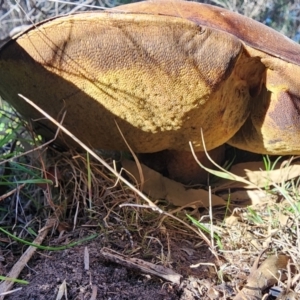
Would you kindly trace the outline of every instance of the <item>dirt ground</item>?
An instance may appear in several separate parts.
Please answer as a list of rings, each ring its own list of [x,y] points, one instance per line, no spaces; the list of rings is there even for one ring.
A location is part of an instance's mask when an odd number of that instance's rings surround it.
[[[218,297],[223,297],[224,292],[229,298],[234,294],[232,286],[220,286],[220,281],[216,271],[225,261],[220,262],[220,252],[217,260],[202,237],[175,219],[146,208],[136,208],[137,198],[133,192],[120,184],[115,185],[116,180],[108,174],[103,166],[95,162],[89,164],[92,175],[91,187],[88,188],[86,173],[87,163],[84,157],[70,153],[62,154],[56,151],[47,158],[47,164],[57,166],[58,187],[53,186],[28,184],[11,196],[0,202],[0,225],[10,232],[28,242],[33,242],[36,236],[50,219],[55,223],[42,243],[43,246],[60,247],[79,241],[96,234],[95,238],[64,250],[49,251],[37,249],[20,274],[12,277],[28,281],[28,285],[14,284],[13,289],[22,289],[5,296],[5,300],[30,299],[48,300],[57,299],[112,299],[179,299],[183,300],[196,299],[214,299],[208,297],[210,287],[214,286],[214,294],[219,288]],[[18,241],[0,231],[0,274],[9,277],[10,270],[17,265],[20,258],[28,247],[24,242]],[[200,215],[208,215],[208,211],[188,208],[178,209],[161,200],[157,205],[179,219],[188,222],[186,214],[194,215],[198,219]],[[151,262],[150,269],[159,266],[168,270],[172,270],[183,278],[176,283],[144,271],[143,266]],[[140,259],[140,268],[134,268],[117,260],[108,260],[101,252],[103,248],[113,250],[127,258]],[[67,296],[58,297],[65,282]],[[86,262],[88,252],[89,262],[87,269]],[[190,265],[201,264],[193,269]],[[221,208],[220,214],[224,213]]]
[[[10,276],[10,270],[17,265],[22,255],[28,248],[23,241],[15,241],[13,237],[0,231],[0,275],[26,280],[28,284],[15,284],[13,289],[22,289],[5,296],[5,300],[30,299],[52,300],[107,299],[157,299],[191,300],[198,299],[232,299],[246,282],[255,259],[264,248],[264,239],[258,239],[246,221],[241,222],[227,230],[222,230],[222,247],[217,246],[215,256],[209,247],[215,248],[209,237],[203,238],[187,218],[187,214],[207,222],[209,211],[204,208],[177,208],[162,200],[154,203],[167,214],[147,208],[130,189],[119,183],[106,172],[103,166],[94,161],[88,164],[85,158],[77,153],[69,152],[63,154],[52,149],[48,155],[47,162],[50,166],[56,164],[57,169],[58,187],[53,186],[28,184],[11,196],[0,202],[0,226],[26,241],[33,242],[38,234],[48,221],[54,220],[42,246],[60,247],[69,245],[67,249],[53,251],[37,249],[19,275]],[[220,231],[224,221],[225,207],[213,207],[214,221]],[[111,259],[103,254],[104,248],[123,256],[126,263],[118,258]],[[160,275],[171,271],[182,277],[175,282]],[[70,245],[93,235],[97,236],[74,247]],[[91,185],[89,189],[86,172],[88,165],[91,170]],[[140,259],[138,267],[129,262]],[[157,277],[149,271],[160,269]],[[256,232],[260,228],[256,223]],[[250,244],[255,239],[256,244]],[[269,227],[262,223],[262,227]]]
[[[7,300],[23,299],[51,300],[56,298],[60,287],[65,280],[67,287],[67,299],[150,299],[162,300],[173,299],[210,299],[202,296],[207,289],[200,280],[208,279],[212,276],[210,267],[204,265],[197,268],[190,268],[190,264],[214,262],[214,258],[210,252],[204,245],[196,249],[193,242],[182,239],[179,244],[175,235],[169,239],[170,251],[170,256],[166,261],[167,267],[172,268],[183,276],[182,285],[173,284],[161,279],[126,268],[118,264],[105,261],[99,250],[104,246],[113,248],[121,253],[132,252],[134,249],[128,249],[129,240],[123,240],[124,236],[116,234],[116,241],[107,244],[106,239],[103,235],[88,243],[65,250],[52,252],[46,251],[37,251],[19,278],[29,281],[29,285],[22,285],[22,289],[6,297]],[[151,262],[156,262],[164,249],[154,240],[147,251],[137,250],[133,256]],[[89,252],[89,270],[85,270],[84,257],[85,250]],[[10,257],[11,262],[5,266],[2,262],[2,272],[9,268],[15,258]],[[83,231],[79,234],[77,230],[70,235],[84,235]],[[21,286],[15,284],[15,288]]]

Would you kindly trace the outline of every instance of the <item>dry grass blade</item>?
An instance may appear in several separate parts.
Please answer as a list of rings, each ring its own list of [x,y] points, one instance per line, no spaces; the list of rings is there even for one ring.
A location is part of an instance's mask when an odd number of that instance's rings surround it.
[[[25,183],[24,183],[20,185],[16,188],[0,196],[0,201],[5,199],[11,195],[12,195],[17,192],[25,186]]]
[[[211,242],[201,230],[197,230],[196,228],[191,226],[181,219],[170,213],[163,211],[162,213],[163,215],[175,220],[180,223],[184,225],[184,227],[188,228],[207,243],[212,251],[212,254],[218,259],[219,259],[217,254],[214,250],[213,246],[211,243]],[[151,207],[150,206],[134,204],[129,204],[123,203],[125,204],[121,204],[120,207],[137,207],[145,209],[151,209]]]
[[[96,285],[92,285],[92,294],[90,300],[96,300],[97,298],[97,286]]]
[[[0,294],[0,298],[2,296],[3,297],[7,295],[14,294],[12,293],[17,292],[23,289],[22,288],[21,286],[20,288],[16,288],[16,289],[5,292]]]
[[[84,268],[87,272],[89,269],[89,252],[88,247],[85,247],[84,250]]]
[[[137,156],[136,155],[130,146],[126,139],[117,122],[115,120],[115,123],[119,131],[121,136],[129,150],[132,156],[133,157],[139,172],[140,184],[140,188],[143,192],[143,188],[145,180],[142,168]]]
[[[209,173],[220,178],[236,182],[241,182],[244,184],[249,185],[255,187],[259,189],[260,188],[256,186],[251,182],[243,177],[234,174],[223,168],[214,162],[209,155],[207,151],[204,142],[204,138],[203,140],[204,150],[208,159],[221,171],[211,169],[204,166],[198,159],[194,150],[192,143],[190,141],[190,148],[193,155],[196,161],[199,165],[199,166],[205,170]],[[203,139],[203,135],[202,133],[202,137]]]

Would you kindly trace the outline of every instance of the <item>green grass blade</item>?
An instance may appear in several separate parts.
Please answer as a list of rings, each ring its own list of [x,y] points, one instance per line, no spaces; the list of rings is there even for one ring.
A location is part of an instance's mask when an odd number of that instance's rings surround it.
[[[38,245],[27,241],[20,238],[12,234],[0,227],[0,231],[1,231],[16,241],[17,241],[24,244],[35,247],[41,250],[56,251],[64,250],[81,244],[85,242],[93,239],[97,237],[98,235],[99,234],[94,234],[87,237],[79,241],[70,243],[70,244],[63,246],[55,247]]]
[[[16,283],[22,284],[26,284],[26,285],[30,283],[28,281],[19,279],[13,278],[2,276],[0,274],[0,280],[5,281],[10,281]]]

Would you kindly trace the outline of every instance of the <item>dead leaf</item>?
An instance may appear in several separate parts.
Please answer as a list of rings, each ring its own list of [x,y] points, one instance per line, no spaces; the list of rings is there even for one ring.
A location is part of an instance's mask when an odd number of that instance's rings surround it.
[[[278,216],[277,217],[277,218],[279,222],[281,227],[283,227],[287,226],[288,221],[290,218],[291,217],[280,212]]]
[[[252,183],[247,185],[246,183],[226,180],[220,180],[218,183],[218,187],[215,188],[214,191],[230,188],[244,188],[251,189],[259,187],[264,188],[264,187],[272,185],[272,183],[280,183],[291,179],[300,176],[300,163],[298,162],[293,163],[293,164],[283,168],[279,167],[269,171],[265,171],[265,167],[263,162],[248,162],[246,163],[242,163],[232,166],[230,172],[238,176],[243,177],[248,181]]]
[[[253,189],[255,190],[239,190],[231,193],[227,193],[220,195],[225,201],[227,200],[236,202],[243,203],[243,205],[252,205],[261,204],[262,201],[267,201],[273,196],[262,190]]]
[[[190,203],[192,208],[201,207],[209,207],[209,192],[205,190],[199,189],[186,189],[184,185],[180,183],[167,178],[163,176],[159,173],[153,170],[142,164],[141,165],[142,170],[144,178],[143,192],[153,199],[163,199],[167,200],[171,203],[176,206],[185,206]],[[122,162],[123,167],[136,178],[139,183],[139,175],[137,167],[135,162],[125,159]],[[211,201],[213,206],[226,205],[226,202],[220,197],[213,194],[211,196]]]
[[[56,300],[61,300],[64,296],[66,300],[68,299],[67,294],[67,286],[66,281],[65,279],[59,287],[58,294],[57,292]]]
[[[262,299],[262,291],[268,287],[277,283],[279,279],[284,280],[286,277],[285,273],[279,271],[282,269],[286,269],[289,257],[285,255],[273,255],[269,257],[258,267],[258,263],[260,256],[259,256],[254,265],[248,278],[247,283],[242,289],[235,297],[234,300],[242,300],[247,299],[251,300],[258,299]]]
[[[237,226],[239,222],[240,218],[239,216],[232,215],[230,216],[226,218],[225,217],[225,221],[226,227],[232,228],[233,226]]]

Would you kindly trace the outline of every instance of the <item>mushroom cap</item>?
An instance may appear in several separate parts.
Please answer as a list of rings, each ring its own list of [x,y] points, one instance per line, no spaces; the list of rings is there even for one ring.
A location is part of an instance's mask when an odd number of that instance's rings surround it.
[[[216,6],[188,1],[174,0],[151,0],[124,5],[114,8],[113,10],[122,12],[139,13],[145,13],[155,15],[175,16],[195,22],[197,24],[229,33],[233,35],[248,45],[271,55],[300,66],[299,44],[273,29],[248,17],[239,14]]]
[[[189,140],[197,151],[203,150],[200,132],[202,128],[207,149],[213,149],[227,142],[257,152],[283,152],[300,151],[300,146],[282,147],[286,140],[275,142],[272,136],[279,131],[270,130],[270,125],[264,123],[266,116],[271,118],[270,124],[279,117],[281,113],[269,114],[268,108],[276,99],[282,85],[276,68],[280,65],[280,70],[289,62],[291,69],[298,68],[300,47],[280,34],[257,22],[226,10],[198,3],[175,1],[154,1],[121,6],[116,9],[104,12],[91,12],[59,17],[41,23],[15,37],[0,49],[0,95],[14,106],[23,116],[37,120],[41,115],[21,99],[17,94],[22,94],[33,101],[45,111],[58,120],[64,110],[67,114],[62,124],[86,144],[95,148],[108,149],[128,149],[125,140],[135,152],[148,153],[167,149],[189,150]],[[34,125],[40,133],[50,138],[57,128],[47,120],[39,119]],[[264,113],[251,118],[260,107]],[[285,93],[290,84],[289,78],[283,86]],[[266,81],[266,75],[269,69],[274,71]],[[298,93],[298,87],[292,82],[294,90]],[[266,92],[274,89],[271,96]],[[292,125],[299,126],[293,120]],[[280,62],[274,61],[273,56]]]
[[[231,34],[242,42],[242,46],[251,58],[259,59],[266,69],[261,73],[248,72],[249,80],[253,76],[260,76],[261,80],[260,92],[250,99],[249,110],[249,115],[243,126],[226,142],[241,149],[258,153],[267,154],[285,155],[290,154],[296,155],[300,154],[300,106],[300,45],[274,30],[252,19],[218,7],[205,4],[172,0],[155,0],[151,1],[129,4],[114,9],[120,11],[152,14],[157,15],[175,16],[193,21],[201,26],[205,26]],[[222,46],[218,50],[223,51]]]

